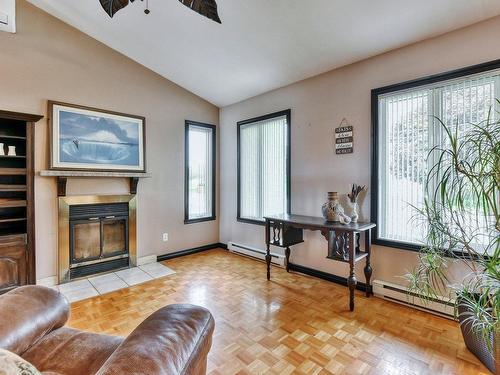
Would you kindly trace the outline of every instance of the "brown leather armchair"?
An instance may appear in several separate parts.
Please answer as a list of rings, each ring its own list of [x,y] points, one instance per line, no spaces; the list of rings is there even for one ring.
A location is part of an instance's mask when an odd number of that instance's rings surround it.
[[[122,375],[135,374],[147,375],[206,374],[207,354],[210,350],[215,321],[209,311],[203,308],[190,305],[170,305],[159,310],[150,316],[133,331],[126,339],[105,335],[90,333],[64,327],[69,317],[69,305],[65,297],[55,290],[39,286],[24,286],[0,296],[0,348],[12,351],[31,363],[45,375]]]

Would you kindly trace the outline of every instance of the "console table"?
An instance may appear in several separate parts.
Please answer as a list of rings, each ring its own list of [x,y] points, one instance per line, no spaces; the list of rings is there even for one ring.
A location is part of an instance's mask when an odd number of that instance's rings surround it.
[[[265,227],[267,275],[267,279],[270,280],[270,268],[271,262],[270,245],[278,246],[285,249],[286,263],[286,269],[289,273],[289,267],[290,247],[303,242],[303,230],[319,230],[328,242],[328,254],[327,258],[343,262],[349,263],[350,267],[350,273],[347,280],[350,293],[350,310],[354,311],[354,291],[357,285],[357,281],[354,268],[356,263],[363,259],[366,259],[364,270],[366,281],[366,294],[368,298],[371,293],[370,281],[372,273],[372,268],[370,262],[371,240],[371,229],[377,225],[373,223],[353,223],[345,225],[338,223],[325,221],[323,217],[315,217],[299,215],[291,215],[286,214],[282,215],[265,217]],[[364,250],[360,249],[360,233],[365,232],[365,243]]]

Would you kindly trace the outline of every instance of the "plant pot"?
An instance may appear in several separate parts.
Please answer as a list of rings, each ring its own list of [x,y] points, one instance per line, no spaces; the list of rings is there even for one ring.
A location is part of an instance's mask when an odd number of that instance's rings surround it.
[[[472,321],[468,320],[467,321],[468,313],[472,311],[464,303],[458,302],[458,308],[459,320],[462,333],[466,346],[493,374],[500,375],[500,331],[496,330],[495,334],[491,334],[489,338],[491,348],[493,348],[493,354],[488,348],[488,344],[481,335],[474,332],[472,328]]]

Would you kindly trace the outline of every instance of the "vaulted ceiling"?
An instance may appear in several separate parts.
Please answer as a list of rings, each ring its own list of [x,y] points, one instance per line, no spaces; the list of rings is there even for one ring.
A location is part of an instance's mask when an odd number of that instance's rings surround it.
[[[98,0],[73,1],[49,0],[29,0],[29,2],[203,98],[216,105],[222,107],[371,56],[478,22],[500,14],[500,0],[247,0],[217,0],[221,25],[192,11],[177,0],[149,0],[150,15],[144,15],[144,2],[136,1],[120,11],[111,19],[103,10]]]

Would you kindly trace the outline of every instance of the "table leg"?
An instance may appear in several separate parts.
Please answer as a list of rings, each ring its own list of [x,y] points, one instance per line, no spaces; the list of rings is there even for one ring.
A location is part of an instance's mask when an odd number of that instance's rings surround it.
[[[266,231],[265,235],[266,243],[266,254],[265,258],[267,267],[267,280],[270,280],[270,269],[271,263],[270,244],[270,224],[269,220],[266,220],[265,231]]]
[[[365,250],[367,254],[366,260],[366,264],[364,270],[364,272],[366,280],[366,296],[368,297],[372,294],[372,290],[370,282],[373,270],[372,269],[370,256],[371,258],[371,229],[368,229],[365,233]]]
[[[286,247],[285,251],[286,261],[286,271],[289,272],[290,272],[289,266],[290,262],[290,247]]]
[[[349,258],[350,272],[348,280],[347,279],[350,294],[350,298],[349,302],[350,306],[350,311],[354,311],[354,292],[356,288],[357,282],[355,275],[355,246],[354,239],[355,233],[350,232],[348,238],[349,236]]]

